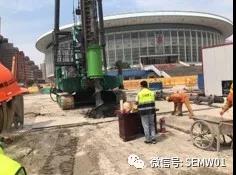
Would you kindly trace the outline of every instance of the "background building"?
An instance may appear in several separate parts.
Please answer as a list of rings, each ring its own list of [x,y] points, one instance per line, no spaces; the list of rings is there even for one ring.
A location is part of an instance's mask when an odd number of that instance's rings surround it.
[[[17,70],[16,74],[16,78],[19,83],[22,83],[26,85],[32,84],[34,82],[43,82],[42,72],[40,71],[38,66],[36,66],[34,62],[30,60],[30,59],[27,55],[26,57],[23,51],[19,51],[19,49],[13,45],[14,44],[8,42],[8,39],[0,35],[0,62],[6,67],[10,70],[12,69],[13,56],[14,58],[14,55],[17,61],[16,70]]]
[[[226,38],[233,34],[233,25],[231,21],[223,17],[217,15],[195,12],[180,12],[174,11],[172,12],[151,12],[127,14],[105,17],[106,54],[108,67],[113,67],[116,61],[121,60],[129,63],[131,67],[135,67],[142,63],[145,65],[156,64],[166,64],[180,62],[190,63],[192,64],[201,63],[201,48],[216,45],[223,44]],[[45,58],[47,77],[53,76],[53,62],[52,39],[52,31],[45,34],[39,38],[36,44],[37,49],[45,54]],[[64,48],[70,49],[71,43],[71,38],[64,38],[60,41],[60,45]],[[73,24],[61,27],[62,30],[71,31]]]
[[[12,66],[12,58],[15,54],[19,52],[19,49],[16,47],[14,47],[13,43],[9,43],[7,38],[4,38],[4,37],[0,35],[0,62],[6,67],[10,70],[11,70]]]

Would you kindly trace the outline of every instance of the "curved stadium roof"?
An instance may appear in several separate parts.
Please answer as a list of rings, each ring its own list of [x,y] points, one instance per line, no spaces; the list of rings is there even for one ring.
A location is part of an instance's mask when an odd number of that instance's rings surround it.
[[[134,25],[146,24],[167,23],[182,24],[186,24],[199,25],[213,28],[217,30],[222,33],[223,37],[227,38],[232,35],[233,31],[233,22],[228,19],[224,17],[217,15],[206,13],[197,12],[177,11],[164,11],[162,12],[151,12],[135,13],[123,14],[111,16],[104,17],[104,24],[105,28],[125,26]],[[52,41],[52,30],[43,35],[38,39],[36,43],[36,47],[39,51],[44,52],[48,46]],[[66,31],[70,30],[73,24],[69,24],[61,27],[60,29]]]

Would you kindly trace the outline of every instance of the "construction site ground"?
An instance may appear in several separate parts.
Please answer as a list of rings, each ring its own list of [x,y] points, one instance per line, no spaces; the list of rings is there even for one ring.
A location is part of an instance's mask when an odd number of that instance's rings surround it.
[[[215,150],[207,151],[195,147],[192,143],[191,138],[188,132],[193,122],[186,113],[181,117],[171,116],[170,112],[173,110],[173,104],[162,101],[157,101],[156,106],[160,109],[157,114],[157,118],[165,117],[168,132],[164,134],[159,133],[157,137],[157,144],[144,144],[144,136],[128,142],[124,142],[119,136],[119,129],[117,117],[94,119],[85,117],[88,108],[84,107],[79,109],[62,111],[57,103],[53,102],[47,94],[24,95],[25,109],[25,126],[23,130],[9,134],[5,134],[14,138],[14,142],[6,148],[6,154],[20,162],[26,169],[29,175],[113,175],[129,175],[144,174],[148,175],[152,174],[159,175],[229,175],[233,174],[233,151],[228,147],[223,148],[218,154]],[[185,160],[188,158],[221,158],[225,159],[226,167],[218,167],[214,168],[202,167],[187,167]],[[175,168],[152,168],[149,162],[154,157],[168,157],[166,158],[178,157],[183,163],[183,167]],[[215,117],[220,117],[219,114],[221,104],[210,107],[206,105],[196,105],[192,105],[195,115],[211,115]],[[127,159],[130,154],[137,154],[145,163],[145,169],[139,169],[128,165]],[[225,118],[232,118],[232,110],[225,114]]]

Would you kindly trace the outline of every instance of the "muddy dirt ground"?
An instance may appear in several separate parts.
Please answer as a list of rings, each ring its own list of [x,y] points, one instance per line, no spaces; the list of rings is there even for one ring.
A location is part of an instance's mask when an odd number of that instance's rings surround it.
[[[233,152],[230,148],[226,147],[219,153],[215,151],[205,151],[194,147],[189,135],[185,133],[169,128],[167,133],[163,134],[158,134],[158,140],[157,144],[145,145],[143,136],[132,141],[124,142],[119,138],[119,131],[118,122],[115,117],[110,119],[100,119],[95,122],[87,122],[94,119],[84,119],[82,113],[79,117],[82,124],[72,127],[64,127],[42,128],[32,129],[32,125],[26,132],[20,132],[15,134],[14,143],[8,146],[6,150],[7,154],[21,163],[30,175],[131,175],[142,174],[148,175],[152,174],[159,175],[231,175],[233,171]],[[25,110],[29,115],[31,112],[40,113],[40,117],[46,120],[51,120],[59,116],[62,118],[67,117],[68,121],[74,119],[72,114],[77,114],[78,111],[61,111],[56,104],[50,101],[49,96],[25,96]],[[186,158],[221,158],[225,159],[226,167],[211,168],[201,167],[187,167]],[[149,161],[154,157],[164,157],[168,158],[177,157],[183,162],[183,167],[177,168],[151,168]],[[145,163],[144,169],[137,169],[127,164],[127,159],[130,154],[137,154]],[[26,120],[31,121],[38,116],[26,115]]]

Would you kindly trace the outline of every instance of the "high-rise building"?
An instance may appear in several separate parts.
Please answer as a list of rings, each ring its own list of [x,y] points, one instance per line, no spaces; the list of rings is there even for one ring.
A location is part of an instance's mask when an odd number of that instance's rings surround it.
[[[7,67],[10,71],[12,67],[12,59],[15,54],[19,52],[18,48],[13,46],[13,44],[8,42],[8,39],[3,37],[4,36],[0,36],[0,62],[6,67]]]
[[[13,44],[8,42],[8,39],[0,35],[0,62],[11,71],[12,67],[13,57],[15,57],[16,63],[16,68],[15,66],[16,72],[16,78],[19,83],[22,83],[27,84],[30,82],[42,82],[42,73],[38,66],[36,66],[34,62],[30,60],[30,59],[27,55],[26,57],[23,51],[19,51],[19,49],[15,47],[14,46]]]

